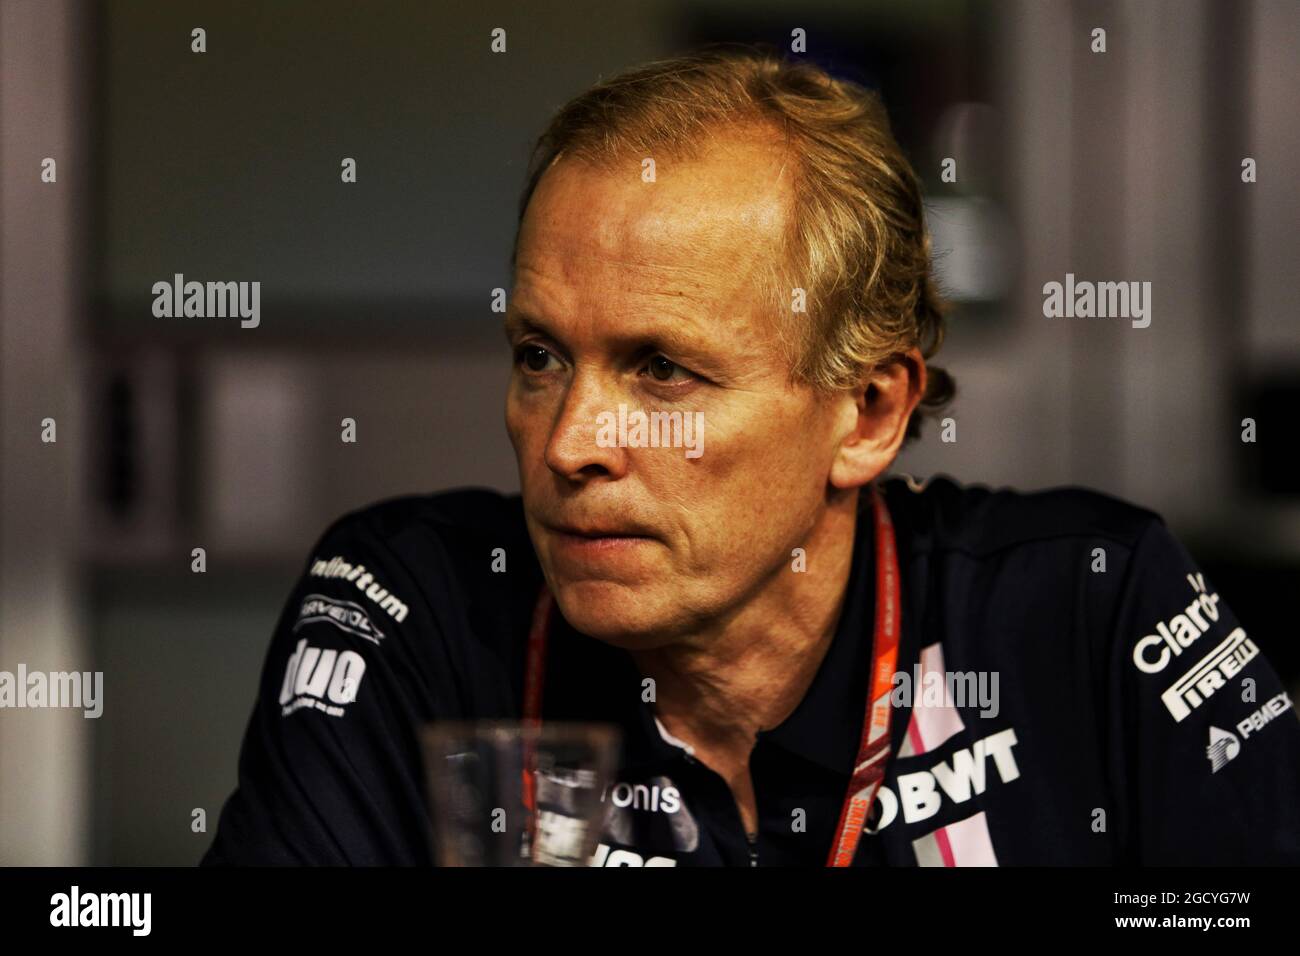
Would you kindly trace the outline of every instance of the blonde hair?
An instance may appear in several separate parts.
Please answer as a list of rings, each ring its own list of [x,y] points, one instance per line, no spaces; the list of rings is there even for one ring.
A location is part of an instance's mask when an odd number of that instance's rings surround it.
[[[774,263],[763,292],[786,320],[776,324],[790,360],[792,378],[826,394],[860,385],[870,369],[917,346],[928,361],[943,344],[947,307],[934,283],[919,180],[892,135],[885,109],[876,93],[833,77],[810,63],[789,61],[761,48],[714,47],[680,57],[654,62],[600,82],[562,107],[536,143],[520,208],[520,222],[541,177],[563,154],[606,165],[630,155],[644,156],[661,149],[696,155],[720,131],[763,125],[775,130],[793,164],[793,205],[784,240],[786,254]],[[940,410],[956,393],[951,375],[927,363],[927,388],[906,429],[909,437],[919,436],[920,417]],[[805,289],[807,313],[795,315],[791,306],[794,285]]]

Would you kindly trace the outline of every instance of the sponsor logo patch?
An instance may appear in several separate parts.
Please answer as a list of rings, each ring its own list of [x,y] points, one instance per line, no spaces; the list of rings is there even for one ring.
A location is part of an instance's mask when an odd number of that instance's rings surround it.
[[[279,699],[283,718],[302,708],[314,709],[333,717],[342,717],[348,704],[356,700],[360,684],[366,668],[364,657],[354,651],[312,647],[304,637],[298,641],[295,651],[288,660]]]
[[[385,635],[370,619],[364,608],[355,603],[317,594],[310,594],[305,597],[293,628],[295,632],[304,625],[321,621],[330,623],[345,632],[379,645]]]
[[[1180,722],[1226,684],[1228,679],[1234,676],[1259,654],[1258,646],[1247,637],[1243,628],[1238,627],[1161,695],[1161,699],[1176,722]]]
[[[677,860],[671,857],[661,856],[653,856],[645,857],[636,851],[623,849],[616,849],[605,843],[600,843],[590,865],[594,867],[673,867],[677,866]]]
[[[1241,743],[1231,731],[1225,731],[1211,725],[1209,729],[1209,741],[1206,751],[1213,773],[1217,773],[1220,769],[1237,756],[1241,748]]]
[[[1284,713],[1291,712],[1293,708],[1292,702],[1286,692],[1282,692],[1271,698],[1258,709],[1236,724],[1237,730],[1243,741],[1259,731],[1277,717]]]
[[[1193,592],[1193,600],[1167,621],[1159,621],[1155,626],[1155,632],[1141,638],[1133,648],[1132,659],[1138,670],[1148,674],[1160,673],[1169,665],[1173,657],[1179,656],[1219,622],[1220,614],[1218,593],[1208,593],[1202,573],[1186,575]]]
[[[335,556],[329,559],[315,559],[308,573],[312,576],[330,579],[339,579],[351,582],[371,600],[398,622],[404,621],[409,611],[408,606],[375,579],[374,574],[366,569],[364,565],[353,565],[341,556]]]
[[[1000,783],[1007,784],[1020,778],[1020,771],[1013,751],[1018,742],[1014,729],[1007,728],[977,740],[969,747],[954,751],[948,760],[939,760],[928,770],[899,774],[894,782],[898,793],[885,784],[878,789],[865,832],[873,835],[888,826],[901,814],[904,824],[910,825],[936,816],[946,801],[957,804],[964,803],[983,793],[993,780],[992,767]]]
[[[640,852],[696,852],[700,841],[700,828],[678,789],[668,777],[658,776],[639,782],[614,782],[601,795],[601,802],[605,805],[604,838],[611,845],[639,848]]]

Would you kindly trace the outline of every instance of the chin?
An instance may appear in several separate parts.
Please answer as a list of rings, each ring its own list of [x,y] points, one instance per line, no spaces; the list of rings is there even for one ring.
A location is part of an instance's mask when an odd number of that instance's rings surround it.
[[[575,582],[557,582],[553,590],[558,608],[570,625],[583,634],[611,645],[630,650],[648,649],[668,642],[672,639],[669,627],[678,609],[672,605],[665,607],[666,596],[652,593],[651,589],[598,580],[584,580]]]

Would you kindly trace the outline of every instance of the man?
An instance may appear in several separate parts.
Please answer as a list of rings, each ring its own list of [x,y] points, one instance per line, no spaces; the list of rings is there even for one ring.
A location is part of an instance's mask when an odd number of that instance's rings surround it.
[[[432,719],[521,717],[533,619],[546,631],[541,719],[617,722],[626,741],[596,863],[607,865],[925,865],[1300,862],[1300,723],[1281,684],[1227,605],[1153,513],[1081,489],[1024,494],[882,478],[924,412],[944,406],[952,380],[926,363],[942,341],[942,307],[932,284],[919,187],[875,98],[816,69],[755,54],[709,53],[655,65],[603,83],[566,105],[540,141],[521,216],[506,331],[515,355],[505,421],[518,458],[522,496],[475,490],[388,501],[341,518],[320,539],[277,627],[240,760],[240,787],[225,807],[207,863],[429,863],[418,728]]]

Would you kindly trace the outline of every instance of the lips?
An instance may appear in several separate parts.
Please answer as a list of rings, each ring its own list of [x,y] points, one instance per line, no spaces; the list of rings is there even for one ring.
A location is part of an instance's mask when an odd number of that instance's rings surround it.
[[[626,514],[617,516],[605,516],[573,517],[559,521],[543,520],[539,522],[551,532],[582,539],[621,538],[652,538],[656,537],[652,529],[634,520],[630,520]]]
[[[647,538],[651,536],[636,529],[606,525],[559,525],[549,525],[552,531],[577,537],[590,539],[609,538]]]
[[[608,576],[634,572],[644,566],[657,539],[645,526],[628,521],[624,515],[617,520],[594,518],[556,522],[541,522],[548,536],[546,552],[556,562],[555,571],[562,579],[604,578]]]

